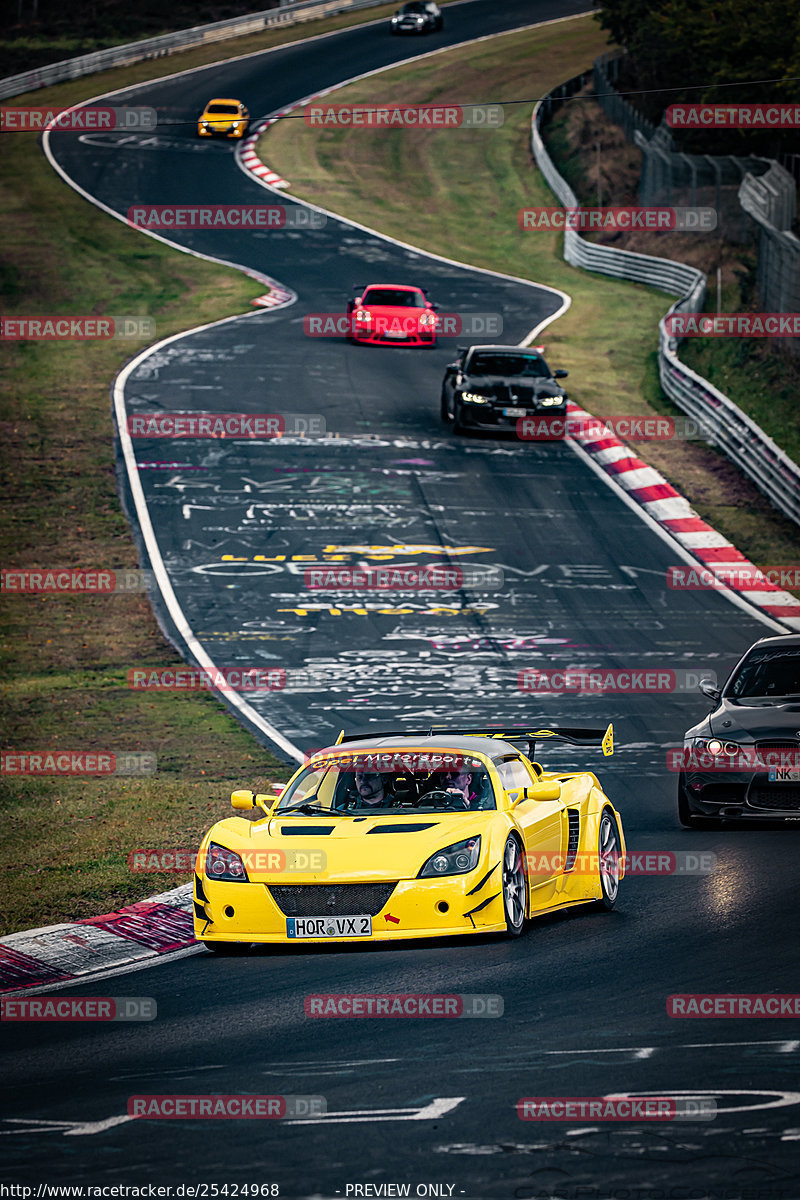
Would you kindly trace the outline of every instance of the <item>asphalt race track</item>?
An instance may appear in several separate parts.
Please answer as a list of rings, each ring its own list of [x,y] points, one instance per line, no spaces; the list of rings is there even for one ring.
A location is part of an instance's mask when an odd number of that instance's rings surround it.
[[[672,993],[791,993],[797,969],[794,898],[796,827],[682,831],[665,753],[706,710],[691,677],[726,673],[749,643],[777,628],[717,593],[671,591],[665,573],[683,559],[567,445],[453,436],[439,421],[439,381],[454,348],[443,339],[435,350],[375,349],[304,336],[304,315],[341,310],[353,284],[382,279],[424,285],[443,310],[503,314],[503,341],[519,342],[561,308],[562,297],[547,289],[435,260],[331,218],[322,229],[263,233],[197,232],[173,236],[181,244],[268,275],[298,294],[296,303],[200,330],[140,357],[119,386],[129,416],[191,411],[301,414],[324,418],[327,436],[257,441],[132,441],[157,552],[197,645],[220,669],[276,667],[286,672],[285,688],[248,697],[255,735],[288,759],[332,741],[340,729],[528,720],[615,725],[618,756],[585,755],[623,815],[629,851],[710,851],[717,863],[710,875],[629,877],[614,914],[575,910],[537,922],[521,940],[257,951],[225,960],[201,952],[103,982],[106,995],[155,996],[159,1018],[152,1023],[4,1028],[3,1135],[8,1179],[93,1184],[279,1184],[281,1197],[345,1197],[353,1185],[410,1184],[412,1195],[710,1200],[796,1200],[800,1193],[797,1023],[778,1019],[683,1021],[665,1015]],[[579,4],[473,1],[446,9],[447,29],[423,42],[392,39],[377,25],[137,88],[136,102],[157,107],[160,121],[190,122],[210,95],[241,96],[258,117],[341,80],[428,49],[582,10]],[[237,167],[231,147],[197,143],[187,122],[150,142],[58,132],[49,143],[57,163],[80,188],[117,213],[141,203],[292,203],[261,188]],[[717,1099],[716,1120],[632,1124],[532,1124],[518,1119],[514,1105],[523,1096],[601,1096],[660,1093]],[[198,1092],[324,1096],[327,1115],[289,1121],[131,1121],[124,1115],[130,1095]],[[305,995],[347,993],[489,993],[502,996],[505,1015],[473,1025],[461,1020],[312,1019],[304,1015]],[[444,557],[502,580],[439,595],[345,596],[306,588],[308,565],[411,565]],[[543,666],[670,668],[681,673],[680,691],[640,696],[532,696],[517,685],[522,669]],[[197,662],[169,606],[158,604],[165,630]],[[561,749],[546,760],[566,767],[576,756]],[[135,496],[126,483],[126,504],[135,520]],[[65,993],[98,995],[97,983]]]

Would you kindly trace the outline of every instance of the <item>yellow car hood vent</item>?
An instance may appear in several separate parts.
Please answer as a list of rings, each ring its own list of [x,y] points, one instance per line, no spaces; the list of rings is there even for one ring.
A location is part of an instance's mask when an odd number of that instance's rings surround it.
[[[427,823],[409,823],[375,826],[366,831],[366,835],[382,833],[410,833],[423,831],[435,827],[439,822],[431,822]]]
[[[296,826],[282,826],[280,831],[283,836],[292,835],[319,836],[328,835],[334,831],[334,825],[322,826],[316,826],[298,825]]]

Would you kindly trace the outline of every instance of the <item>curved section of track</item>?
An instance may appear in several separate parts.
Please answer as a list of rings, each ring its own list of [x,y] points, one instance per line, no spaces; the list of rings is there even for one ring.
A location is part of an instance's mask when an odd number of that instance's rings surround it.
[[[175,243],[276,278],[297,292],[296,304],[195,331],[142,354],[118,382],[128,415],[201,410],[316,414],[326,422],[326,439],[170,443],[186,467],[174,474],[147,468],[163,456],[163,442],[138,440],[126,449],[140,526],[152,521],[151,560],[165,565],[165,624],[200,665],[215,663],[220,669],[277,667],[286,671],[285,689],[235,699],[236,710],[289,757],[332,740],[342,726],[448,720],[519,720],[531,711],[531,697],[517,687],[521,669],[536,665],[725,668],[760,625],[716,595],[668,593],[665,572],[677,556],[565,446],[453,439],[441,426],[437,401],[443,366],[453,351],[444,341],[433,351],[379,350],[304,336],[304,314],[339,310],[353,282],[370,278],[414,279],[446,309],[503,313],[505,341],[519,341],[559,311],[563,299],[546,288],[448,263],[331,218],[323,229],[258,233],[192,231],[173,235]],[[110,210],[123,215],[132,203],[251,202],[263,192],[237,169],[230,146],[198,143],[185,126],[180,137],[115,141],[61,133],[51,136],[51,155],[66,175]],[[247,95],[252,111],[271,111],[333,82],[418,52],[374,26],[179,76],[134,90],[164,121],[188,119],[209,92]],[[307,588],[305,571],[315,565],[414,565],[446,555],[458,565],[490,567],[502,585],[443,593],[346,595]],[[605,702],[625,741],[646,744],[654,767],[664,744],[686,725],[685,698],[652,699]],[[449,15],[447,36],[462,39],[568,13],[569,7],[506,5],[501,14],[481,0],[472,0]],[[567,697],[548,705],[550,719],[587,719],[598,701]]]
[[[136,443],[132,452],[166,577],[198,648],[219,666],[284,667],[288,687],[248,703],[297,752],[328,742],[341,726],[458,720],[614,720],[625,753],[602,764],[602,779],[622,812],[630,850],[704,850],[718,857],[711,875],[626,878],[616,913],[595,916],[576,910],[538,923],[523,940],[317,949],[263,948],[249,958],[217,960],[205,955],[165,964],[103,990],[156,995],[160,1019],[146,1027],[18,1029],[4,1060],[9,1164],[23,1181],[46,1142],[48,1176],[62,1182],[276,1182],[287,1196],[340,1196],[353,1183],[438,1183],[444,1196],[511,1197],[623,1195],[622,1188],[694,1187],[720,1198],[738,1184],[796,1196],[796,1023],[783,1021],[671,1022],[664,1013],[670,992],[791,992],[798,962],[791,889],[795,857],[792,830],[680,834],[674,815],[674,782],[665,769],[665,747],[701,714],[696,691],[647,696],[532,697],[518,689],[518,672],[526,666],[655,666],[724,673],[743,648],[769,628],[715,593],[679,593],[665,586],[676,552],[567,446],[452,438],[439,423],[439,382],[448,351],[375,350],[303,337],[303,314],[339,309],[351,283],[389,275],[421,283],[444,307],[504,312],[507,340],[520,340],[561,302],[544,289],[448,264],[333,220],[313,234],[186,234],[184,245],[271,275],[297,292],[295,305],[200,329],[139,357],[121,381],[127,413],[175,411],[319,413],[331,435],[324,441],[231,442]],[[177,132],[172,143],[101,145],[59,133],[51,151],[68,176],[118,214],[134,202],[251,202],[264,194],[237,169],[229,147],[199,146]],[[256,114],[416,51],[373,26],[137,88],[141,101],[189,117],[209,94],[244,94]],[[528,1126],[514,1115],[520,1096],[718,1089],[719,1119],[686,1127]],[[305,588],[309,563],[419,563],[445,549],[458,562],[497,567],[505,580],[498,590],[343,601]],[[130,1095],[172,1092],[322,1094],[330,1116],[311,1123],[237,1122],[222,1126],[127,1121]],[[475,1028],[460,1021],[314,1021],[304,1015],[305,994],[387,992],[500,993],[506,1016]],[[446,39],[454,41],[570,12],[568,5],[473,1],[447,9]],[[145,466],[168,455],[187,464],[174,474]]]

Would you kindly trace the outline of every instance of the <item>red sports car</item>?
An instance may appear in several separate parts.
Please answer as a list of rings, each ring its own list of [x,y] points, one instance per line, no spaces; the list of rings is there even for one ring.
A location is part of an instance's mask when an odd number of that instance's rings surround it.
[[[347,303],[350,316],[350,338],[353,342],[386,345],[399,345],[434,346],[436,342],[436,307],[428,300],[424,289],[412,286],[391,284],[372,284],[363,289],[357,284],[360,295]]]

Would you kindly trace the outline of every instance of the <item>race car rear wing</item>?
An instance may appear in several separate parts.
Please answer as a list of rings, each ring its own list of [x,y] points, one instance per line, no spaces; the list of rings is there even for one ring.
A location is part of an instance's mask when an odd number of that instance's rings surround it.
[[[366,736],[377,737],[429,737],[442,735],[465,736],[479,736],[514,742],[525,742],[528,746],[528,757],[533,758],[536,742],[552,738],[564,741],[576,746],[600,745],[604,756],[613,755],[613,726],[610,722],[607,727],[553,727],[534,729],[527,726],[488,726],[458,727],[432,726],[427,729],[417,729],[373,731],[369,734],[345,734],[343,730],[336,741],[337,745],[350,741],[361,740]]]

